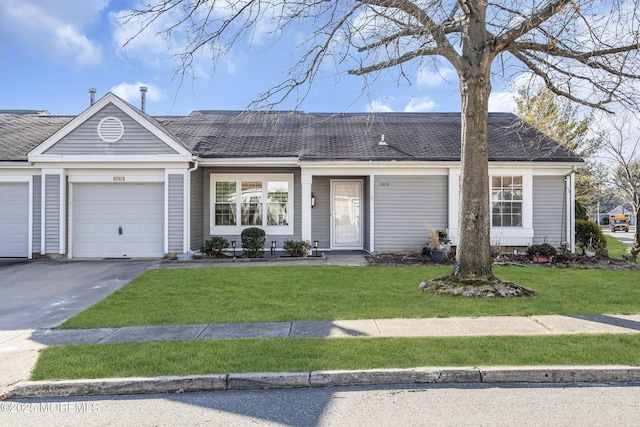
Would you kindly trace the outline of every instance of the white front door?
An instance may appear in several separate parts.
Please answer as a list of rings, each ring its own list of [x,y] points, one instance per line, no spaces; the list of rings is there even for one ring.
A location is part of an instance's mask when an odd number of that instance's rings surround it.
[[[331,247],[337,249],[363,249],[362,212],[362,180],[332,180],[331,191],[332,189],[331,206],[332,215],[331,230],[332,241]]]

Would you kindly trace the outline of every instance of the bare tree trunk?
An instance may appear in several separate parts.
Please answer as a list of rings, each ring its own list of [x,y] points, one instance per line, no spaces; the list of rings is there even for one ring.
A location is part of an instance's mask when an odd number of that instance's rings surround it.
[[[461,277],[492,278],[490,242],[489,178],[488,173],[488,102],[491,89],[488,71],[461,79],[462,110],[461,127],[461,173],[459,209],[459,230],[455,270],[453,274]]]
[[[634,240],[632,248],[639,249],[640,249],[640,228],[638,222],[639,217],[640,213],[640,203],[634,205],[635,225]]]

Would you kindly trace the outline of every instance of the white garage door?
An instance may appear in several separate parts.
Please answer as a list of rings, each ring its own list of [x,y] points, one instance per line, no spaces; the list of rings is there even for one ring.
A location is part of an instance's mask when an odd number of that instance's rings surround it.
[[[72,252],[74,257],[96,257],[107,258],[138,257],[160,257],[164,255],[164,184],[75,184],[73,188],[72,225]]]
[[[0,183],[0,257],[28,257],[29,197],[28,195],[29,187],[27,183]]]

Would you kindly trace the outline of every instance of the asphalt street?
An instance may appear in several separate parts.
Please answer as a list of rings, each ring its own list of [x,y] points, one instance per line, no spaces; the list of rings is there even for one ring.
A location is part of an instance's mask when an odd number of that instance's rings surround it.
[[[614,233],[609,230],[606,225],[603,228],[603,233],[612,236],[629,246],[632,246],[633,244],[635,230],[635,226],[630,227],[629,232],[623,232],[619,231]]]
[[[640,419],[640,384],[594,385],[569,384],[553,385],[512,384],[499,386],[462,385],[340,387],[276,390],[234,391],[137,396],[116,396],[105,398],[69,398],[0,401],[0,424],[25,426],[110,425],[162,426],[169,425],[214,426],[483,426],[637,426]]]

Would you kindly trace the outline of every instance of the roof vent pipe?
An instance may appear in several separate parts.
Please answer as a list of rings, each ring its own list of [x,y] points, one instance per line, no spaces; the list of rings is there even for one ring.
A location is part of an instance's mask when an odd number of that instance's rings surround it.
[[[95,101],[96,88],[89,88],[90,98],[90,106],[94,105]]]
[[[382,146],[388,145],[385,140],[385,135],[383,134],[382,133],[381,138],[379,142],[379,145]]]
[[[146,104],[146,93],[148,89],[148,88],[144,86],[140,86],[141,98],[141,109],[144,113],[145,112]]]

